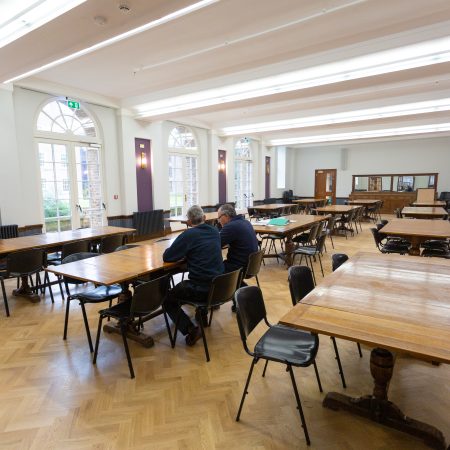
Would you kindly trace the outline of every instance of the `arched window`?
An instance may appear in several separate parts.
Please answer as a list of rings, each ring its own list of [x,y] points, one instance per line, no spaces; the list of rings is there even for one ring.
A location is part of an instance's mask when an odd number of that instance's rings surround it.
[[[198,203],[198,150],[196,141],[193,133],[189,128],[182,126],[176,126],[171,131],[168,138],[169,160],[169,181],[170,203],[170,215],[173,216],[185,214],[188,208],[193,205]]]
[[[252,181],[253,163],[250,142],[248,138],[241,138],[236,143],[234,151],[235,161],[235,196],[236,208],[241,209],[253,205]]]
[[[94,120],[84,108],[76,109],[69,108],[65,99],[58,98],[46,103],[39,111],[37,116],[35,134],[37,143],[40,166],[43,215],[46,231],[61,231],[83,227],[101,226],[105,220],[105,207],[102,194],[101,163],[100,153],[101,147],[97,129]]]

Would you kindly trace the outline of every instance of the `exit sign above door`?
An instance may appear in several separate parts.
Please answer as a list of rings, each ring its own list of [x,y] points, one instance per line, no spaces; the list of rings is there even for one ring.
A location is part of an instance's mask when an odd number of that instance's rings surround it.
[[[76,101],[72,100],[67,100],[67,106],[70,108],[79,110],[80,108],[80,103]]]

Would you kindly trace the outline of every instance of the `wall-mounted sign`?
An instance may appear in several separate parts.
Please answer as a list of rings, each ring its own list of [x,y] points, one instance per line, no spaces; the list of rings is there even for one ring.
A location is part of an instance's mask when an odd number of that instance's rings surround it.
[[[78,110],[80,109],[80,103],[76,101],[72,100],[67,100],[67,106],[70,108]]]

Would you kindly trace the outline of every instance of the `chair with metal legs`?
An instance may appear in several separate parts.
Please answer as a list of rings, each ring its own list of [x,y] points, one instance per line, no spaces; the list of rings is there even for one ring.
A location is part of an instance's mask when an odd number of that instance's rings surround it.
[[[206,302],[199,302],[192,300],[186,301],[188,300],[179,299],[180,306],[186,304],[195,307],[195,313],[197,317],[202,317],[210,313],[208,327],[211,325],[214,309],[214,307],[219,306],[227,302],[232,300],[240,281],[241,268],[238,270],[220,275],[214,278],[209,289],[207,300]],[[210,359],[204,327],[203,320],[198,321],[200,327],[207,363]],[[178,327],[178,316],[175,322],[175,328],[172,346],[174,349],[176,342]]]
[[[66,302],[66,309],[64,325],[63,338],[65,340],[67,339],[68,323],[71,300],[78,300],[81,308],[89,347],[91,354],[94,351],[86,312],[85,305],[89,303],[99,303],[109,301],[111,307],[113,299],[117,298],[122,291],[122,287],[119,285],[103,286],[98,286],[94,288],[88,288],[82,291],[71,294],[69,286],[71,284],[78,285],[86,283],[84,281],[64,276],[63,279],[65,285],[67,297]],[[86,252],[82,253],[75,253],[63,259],[63,264],[77,261],[93,257],[97,257],[99,253]]]
[[[261,289],[255,286],[248,286],[239,289],[234,296],[237,306],[236,314],[240,334],[244,349],[252,358],[252,361],[235,421],[239,421],[255,364],[262,360],[266,360],[262,375],[264,378],[267,368],[268,362],[272,361],[286,365],[286,369],[289,373],[307,445],[310,445],[310,440],[299,393],[293,371],[293,367],[306,367],[313,365],[320,392],[323,392],[315,360],[319,345],[319,341],[317,335],[280,325],[271,325],[268,321]],[[268,328],[255,345],[253,351],[248,348],[247,338],[263,320]]]
[[[172,337],[168,320],[163,304],[167,296],[169,284],[169,275],[164,276],[142,284],[135,287],[133,296],[130,300],[119,303],[109,308],[99,311],[99,319],[93,361],[96,365],[103,318],[112,318],[117,320],[119,325],[126,355],[131,378],[135,377],[134,371],[127,341],[127,333],[131,328],[138,336],[143,326],[143,322],[163,313],[170,342],[172,343]]]
[[[308,294],[313,290],[315,286],[310,267],[302,266],[290,266],[288,273],[288,280],[292,303],[294,306],[298,303]],[[332,341],[339,372],[343,387],[346,388],[346,382],[335,337],[331,336]]]

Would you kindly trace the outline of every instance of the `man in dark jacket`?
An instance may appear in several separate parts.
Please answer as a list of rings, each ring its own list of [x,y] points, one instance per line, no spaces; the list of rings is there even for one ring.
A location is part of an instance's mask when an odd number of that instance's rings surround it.
[[[258,242],[253,227],[249,221],[245,219],[243,215],[237,215],[235,208],[229,204],[225,204],[220,207],[218,211],[218,219],[222,227],[220,232],[221,246],[229,245],[226,261],[224,260],[225,272],[230,272],[241,268],[245,271],[248,261],[249,255],[259,250]]]
[[[164,262],[172,262],[185,259],[190,278],[179,283],[171,290],[165,303],[166,311],[174,323],[179,315],[178,328],[186,337],[186,344],[193,345],[202,336],[199,327],[195,326],[180,306],[179,301],[188,300],[202,301],[206,302],[210,285],[213,278],[223,273],[224,269],[222,257],[220,237],[217,229],[205,223],[205,216],[201,207],[194,205],[187,211],[187,215],[189,228],[178,236],[169,248],[164,251],[163,258]]]

